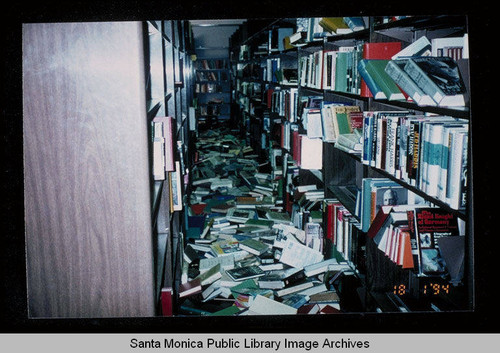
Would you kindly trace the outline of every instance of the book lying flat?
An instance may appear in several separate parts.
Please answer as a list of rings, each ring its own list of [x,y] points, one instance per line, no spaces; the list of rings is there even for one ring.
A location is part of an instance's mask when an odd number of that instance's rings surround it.
[[[249,307],[249,311],[255,314],[260,315],[293,315],[297,313],[297,309],[285,304],[281,303],[269,298],[265,297],[261,295],[257,295],[250,305]]]
[[[243,267],[239,268],[235,268],[227,271],[226,272],[229,276],[231,278],[236,281],[241,281],[246,280],[252,278],[260,277],[265,275],[265,271],[261,270],[259,266],[253,265],[251,266]]]
[[[269,250],[269,246],[266,244],[258,240],[252,238],[248,238],[239,242],[239,247],[244,250],[245,250],[252,254],[256,255],[260,255]]]

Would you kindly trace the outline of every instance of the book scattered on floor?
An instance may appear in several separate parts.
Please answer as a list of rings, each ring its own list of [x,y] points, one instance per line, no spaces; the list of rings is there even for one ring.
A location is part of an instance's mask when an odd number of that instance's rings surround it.
[[[226,272],[229,276],[231,278],[236,281],[241,281],[253,278],[260,277],[265,275],[265,272],[258,266],[254,265],[252,266],[243,267],[239,268],[235,268],[227,271]]]
[[[310,302],[310,297],[329,290],[323,282],[327,274],[349,266],[332,259],[326,260],[322,251],[322,233],[319,225],[322,221],[321,205],[325,191],[312,184],[297,187],[296,199],[307,212],[300,224],[296,223],[298,217],[285,208],[282,173],[270,172],[269,168],[276,169],[282,158],[288,158],[277,148],[266,162],[258,161],[259,156],[241,142],[212,130],[200,136],[197,142],[199,154],[192,173],[193,177],[192,189],[186,206],[189,240],[182,255],[184,259],[179,296],[181,300],[180,312],[187,315],[230,315],[297,314]],[[325,308],[315,304],[318,314]],[[331,298],[328,304],[336,304]]]

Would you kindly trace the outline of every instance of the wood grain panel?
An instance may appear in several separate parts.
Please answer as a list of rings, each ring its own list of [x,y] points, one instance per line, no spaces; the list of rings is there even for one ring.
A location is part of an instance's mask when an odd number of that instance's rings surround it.
[[[23,26],[23,89],[26,238],[29,315],[33,317],[100,317],[149,316],[154,314],[153,258],[147,127],[145,97],[142,27],[140,23],[125,22],[101,23],[28,24]]]

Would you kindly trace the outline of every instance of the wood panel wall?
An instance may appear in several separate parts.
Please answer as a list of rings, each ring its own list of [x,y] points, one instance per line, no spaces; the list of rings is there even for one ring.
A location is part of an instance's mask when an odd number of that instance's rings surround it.
[[[27,24],[23,26],[23,104],[26,246],[28,300],[29,316],[34,317],[130,317],[154,315],[153,258],[147,123],[146,114],[142,24],[133,22]]]

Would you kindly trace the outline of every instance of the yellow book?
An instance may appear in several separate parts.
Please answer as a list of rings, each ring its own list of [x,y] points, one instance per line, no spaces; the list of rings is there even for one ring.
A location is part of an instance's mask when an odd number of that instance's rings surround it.
[[[325,29],[327,31],[331,33],[341,34],[353,32],[345,22],[343,18],[344,17],[330,17],[328,18],[323,18],[319,21],[319,25]]]

